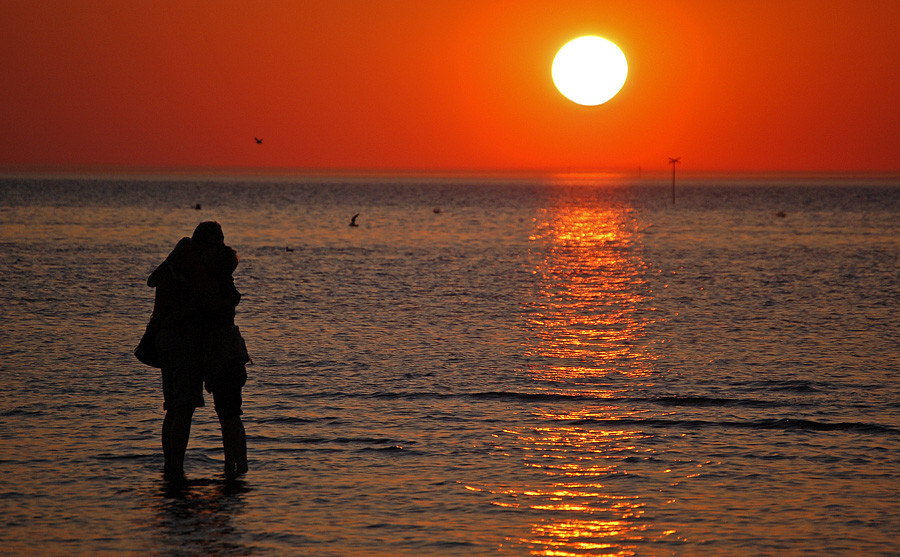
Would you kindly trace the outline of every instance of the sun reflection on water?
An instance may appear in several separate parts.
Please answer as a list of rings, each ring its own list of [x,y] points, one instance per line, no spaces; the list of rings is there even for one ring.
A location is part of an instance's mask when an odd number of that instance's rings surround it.
[[[539,277],[533,303],[523,309],[531,339],[525,349],[534,363],[530,369],[536,387],[563,398],[533,412],[536,427],[527,431],[506,431],[497,436],[496,450],[540,475],[528,487],[506,486],[489,488],[495,505],[539,513],[528,536],[510,542],[527,547],[532,554],[549,556],[634,555],[638,542],[659,541],[676,536],[674,531],[658,528],[646,516],[648,506],[667,504],[661,497],[650,499],[646,483],[658,482],[664,473],[653,466],[652,434],[637,430],[609,426],[622,419],[642,417],[642,412],[623,404],[635,391],[652,387],[651,363],[655,358],[645,336],[654,319],[650,287],[644,278],[647,266],[640,256],[640,245],[627,210],[572,207],[551,208],[535,220],[534,253],[540,254],[534,271]],[[644,476],[641,489],[631,488],[634,476]]]
[[[597,429],[572,425],[561,425],[557,427],[541,427],[529,432],[506,432],[510,438],[498,440],[497,448],[508,451],[511,457],[520,458],[525,466],[544,475],[544,481],[526,488],[508,486],[489,489],[496,498],[491,502],[497,506],[540,512],[540,520],[532,524],[530,535],[514,542],[529,547],[533,555],[633,555],[635,543],[649,537],[666,537],[674,532],[661,532],[644,517],[648,500],[620,488],[621,478],[628,475],[628,466],[652,459],[653,451],[641,448],[641,441],[649,438],[649,434],[617,429]],[[541,412],[545,418],[570,422],[577,417]]]
[[[548,364],[533,369],[538,379],[568,382],[596,378],[598,374],[614,371],[632,376],[645,375],[650,354],[641,347],[645,327],[651,322],[653,309],[649,305],[649,290],[643,277],[645,265],[637,255],[633,227],[623,212],[612,209],[570,207],[549,211],[536,221],[536,230],[531,239],[543,255],[534,272],[539,275],[540,290],[533,305],[525,310],[533,342],[526,348],[530,356],[538,356]]]

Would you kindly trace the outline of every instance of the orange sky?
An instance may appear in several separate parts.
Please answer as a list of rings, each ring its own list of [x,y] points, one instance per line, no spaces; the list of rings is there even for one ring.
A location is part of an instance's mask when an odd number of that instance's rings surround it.
[[[900,8],[895,0],[611,1],[371,0],[214,1],[0,0],[0,123],[0,168],[240,168],[330,170],[463,170],[665,169],[668,156],[682,156],[684,170],[783,171],[900,171]],[[553,57],[565,41],[592,33],[617,43],[629,60],[629,78],[617,97],[598,107],[577,106],[557,92],[549,75]]]

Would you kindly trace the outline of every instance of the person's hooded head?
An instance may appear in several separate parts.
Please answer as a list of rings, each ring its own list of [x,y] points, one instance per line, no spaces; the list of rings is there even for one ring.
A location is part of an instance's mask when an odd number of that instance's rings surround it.
[[[214,221],[206,221],[197,225],[192,235],[192,241],[197,248],[202,251],[212,246],[224,244],[224,234],[220,224]]]

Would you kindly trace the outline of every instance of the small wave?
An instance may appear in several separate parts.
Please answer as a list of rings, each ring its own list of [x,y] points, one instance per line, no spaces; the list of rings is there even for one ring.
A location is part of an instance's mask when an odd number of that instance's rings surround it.
[[[137,460],[152,459],[156,458],[156,453],[131,453],[123,454],[101,453],[94,456],[95,459],[105,461],[115,461],[122,460],[126,461]]]
[[[756,420],[736,421],[682,420],[675,418],[627,418],[615,419],[583,418],[570,422],[579,425],[605,425],[664,428],[691,429],[714,428],[726,429],[730,428],[768,430],[777,430],[803,432],[822,432],[839,431],[891,435],[900,435],[900,429],[879,424],[855,422],[820,422],[811,420],[792,418],[769,418]]]
[[[396,444],[396,441],[388,438],[353,437],[338,437],[330,440],[330,442],[341,444],[373,444],[378,445],[389,444]]]
[[[784,407],[787,403],[782,401],[745,398],[714,397],[699,395],[628,396],[599,396],[588,393],[545,393],[512,392],[498,391],[500,392],[485,392],[468,394],[473,398],[511,400],[519,400],[535,402],[553,402],[560,401],[564,402],[579,401],[601,402],[613,404],[655,404],[663,406],[721,407],[739,407],[762,408]],[[791,405],[796,406],[796,402],[792,400]]]
[[[719,407],[739,407],[768,408],[784,406],[783,402],[767,400],[736,398],[727,398],[700,396],[682,396],[674,395],[672,396],[666,396],[642,398],[630,398],[635,402],[649,402],[667,406]],[[797,403],[791,403],[793,406]]]
[[[15,408],[3,411],[0,411],[0,417],[27,416],[35,416],[44,414],[45,412],[41,410],[34,410],[22,408]]]
[[[261,418],[255,419],[256,423],[267,423],[290,424],[306,424],[315,422],[316,420],[312,418],[307,418],[291,416],[276,416],[278,417],[266,418]]]
[[[369,448],[380,448],[384,446],[391,448],[404,446],[400,442],[394,439],[377,437],[331,437],[310,435],[312,436],[297,437],[290,440],[291,444],[328,445],[369,445]],[[273,441],[279,441],[279,439],[267,438]],[[411,444],[415,442],[408,442]]]
[[[557,392],[489,391],[459,393],[427,391],[380,391],[375,393],[357,394],[343,392],[327,393],[323,392],[307,394],[303,396],[318,398],[370,398],[396,400],[423,400],[459,398],[481,400],[492,400],[512,402],[547,403],[562,402],[601,402],[611,404],[655,404],[663,406],[726,407],[768,408],[798,405],[796,401],[763,400],[752,398],[733,398],[696,395],[630,396],[601,396],[586,392],[571,393]],[[281,421],[280,417],[269,421]],[[299,424],[303,419],[296,418]],[[284,418],[286,422],[292,418]]]
[[[380,447],[366,447],[358,449],[358,452],[368,452],[391,453],[396,453],[405,452],[403,447],[400,445],[390,445],[392,446]]]
[[[460,393],[425,391],[401,391],[389,392],[382,391],[359,396],[372,398],[387,399],[404,399],[408,400],[462,398],[485,399],[512,401],[561,401],[584,400],[599,400],[595,396],[580,394],[575,394],[540,392],[491,391],[481,392],[464,392]],[[342,396],[352,396],[343,393]]]
[[[784,392],[801,393],[812,393],[822,391],[821,385],[817,386],[814,382],[806,380],[765,380],[761,381],[756,381],[748,383],[749,386],[759,388],[763,390]]]
[[[540,402],[549,401],[601,400],[599,397],[583,394],[552,393],[550,392],[522,392],[500,391],[490,391],[486,392],[468,393],[465,396],[467,396],[478,399],[520,400],[525,401],[538,401]]]
[[[893,427],[878,424],[855,422],[820,422],[812,420],[787,418],[774,418],[757,420],[749,423],[751,427],[762,429],[775,429],[805,431],[844,431],[895,435],[900,434],[900,430]]]
[[[360,395],[367,398],[388,399],[408,399],[412,400],[421,399],[432,399],[451,398],[459,395],[451,393],[442,393],[430,391],[378,391],[378,392]]]

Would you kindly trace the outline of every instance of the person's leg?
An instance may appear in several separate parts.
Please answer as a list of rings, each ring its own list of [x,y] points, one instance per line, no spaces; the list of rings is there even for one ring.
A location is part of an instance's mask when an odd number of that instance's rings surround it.
[[[163,424],[162,441],[165,465],[165,474],[170,475],[179,475],[183,473],[185,454],[189,439],[193,412],[194,408],[189,406],[167,409]]]
[[[162,365],[162,380],[166,414],[163,422],[162,435],[162,444],[166,475],[183,475],[184,460],[190,434],[192,416],[196,407],[203,406],[202,367],[198,357],[191,348],[190,339],[177,331],[163,330],[157,334],[156,342]]]
[[[223,446],[225,460],[224,469],[226,475],[242,474],[248,471],[246,433],[241,419],[242,411],[242,397],[241,388],[246,380],[246,372],[243,364],[234,364],[226,372],[223,380],[216,384],[213,393],[215,409],[221,425]]]
[[[245,431],[240,415],[222,418],[220,416],[224,454],[225,458],[224,469],[226,475],[234,475],[246,473],[248,470],[246,436]]]

